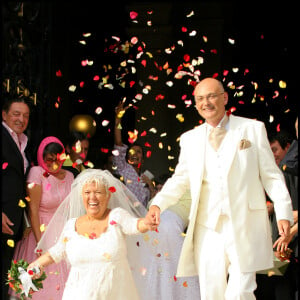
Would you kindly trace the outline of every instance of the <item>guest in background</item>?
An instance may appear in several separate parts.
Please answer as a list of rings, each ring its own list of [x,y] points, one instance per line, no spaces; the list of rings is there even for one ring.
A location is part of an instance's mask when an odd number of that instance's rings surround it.
[[[31,168],[27,178],[27,190],[30,198],[29,207],[29,215],[32,231],[17,244],[14,256],[14,260],[24,259],[28,262],[35,260],[40,253],[35,253],[35,249],[50,221],[53,215],[66,196],[69,194],[74,177],[72,173],[61,168],[65,157],[64,147],[61,141],[55,137],[50,136],[43,139],[39,146],[37,156],[38,165]],[[45,269],[47,277],[43,284],[43,289],[33,294],[32,299],[61,299],[68,273],[67,272],[66,264],[64,262],[60,264],[51,266]]]
[[[294,223],[290,231],[290,236],[288,240],[288,246],[292,251],[292,253],[285,253],[285,254],[275,251],[275,256],[281,260],[289,258],[290,262],[282,276],[275,275],[269,276],[266,274],[257,274],[257,290],[254,292],[258,300],[270,299],[279,300],[283,299],[288,300],[295,300],[296,292],[298,288],[298,275],[299,270],[298,253],[298,176],[296,174],[295,166],[298,166],[298,151],[296,152],[298,145],[298,141],[293,139],[292,135],[285,131],[280,131],[269,138],[271,148],[273,152],[276,163],[282,171],[285,179],[286,184],[292,200]],[[274,207],[272,202],[268,203],[269,209],[269,214],[272,230],[272,237],[274,243],[279,236],[276,216],[274,212]],[[289,166],[288,171],[286,169],[286,162]]]
[[[28,99],[21,97],[17,97],[5,101],[2,108],[2,140],[1,138],[2,150],[1,162],[2,168],[1,196],[2,218],[1,249],[1,289],[2,299],[8,299],[8,285],[6,285],[7,273],[10,268],[14,252],[14,245],[21,239],[23,232],[24,205],[28,202],[25,200],[26,194],[25,175],[29,168],[29,162],[26,151],[28,139],[24,132],[28,125],[30,114],[30,108]]]
[[[63,168],[73,173],[74,177],[75,177],[82,171],[88,167],[87,157],[89,149],[89,140],[85,133],[77,131],[71,131],[64,144],[65,145],[66,153],[70,156],[63,162]]]
[[[113,155],[113,162],[116,168],[115,173],[119,175],[122,179],[124,183],[136,196],[141,203],[146,207],[149,201],[155,194],[155,188],[153,183],[149,175],[144,174],[143,169],[144,157],[143,148],[137,144],[133,144],[129,147],[122,142],[121,125],[122,116],[130,106],[124,107],[124,103],[120,102],[115,109],[115,118],[114,141],[115,143],[114,148],[118,151],[118,155]]]

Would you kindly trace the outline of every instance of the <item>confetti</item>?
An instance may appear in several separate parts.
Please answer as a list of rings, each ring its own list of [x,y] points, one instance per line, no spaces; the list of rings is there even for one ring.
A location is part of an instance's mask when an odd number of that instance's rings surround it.
[[[283,89],[285,89],[287,86],[286,82],[282,80],[280,80],[279,83],[279,87]]]
[[[138,14],[137,12],[133,11],[130,12],[130,17],[132,20],[137,18]]]
[[[26,207],[26,203],[21,199],[20,198],[18,205],[19,207],[24,208]]]
[[[40,227],[40,231],[43,232],[45,231],[46,227],[46,225],[45,224],[41,224]]]
[[[12,248],[16,245],[15,244],[14,240],[10,239],[7,240],[7,245]]]
[[[112,186],[111,188],[110,186],[108,190],[112,193],[116,192],[116,188]]]

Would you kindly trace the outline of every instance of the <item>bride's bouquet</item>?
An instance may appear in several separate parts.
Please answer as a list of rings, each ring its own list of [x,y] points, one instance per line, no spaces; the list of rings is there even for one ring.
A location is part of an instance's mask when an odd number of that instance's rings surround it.
[[[32,293],[39,290],[39,289],[43,288],[43,280],[47,277],[44,271],[38,279],[32,279],[32,275],[35,273],[39,273],[40,271],[39,269],[35,268],[31,270],[26,271],[29,264],[25,260],[21,259],[18,261],[14,260],[12,261],[10,270],[8,272],[8,277],[7,284],[16,292],[14,293],[20,294],[20,299],[25,300],[25,296],[31,298],[32,298]]]

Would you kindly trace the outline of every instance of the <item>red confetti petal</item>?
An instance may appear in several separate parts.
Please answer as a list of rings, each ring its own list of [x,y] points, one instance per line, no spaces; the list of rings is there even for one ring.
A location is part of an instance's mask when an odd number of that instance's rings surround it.
[[[185,54],[184,57],[184,61],[188,62],[190,60],[190,56],[187,54]]]
[[[89,236],[89,239],[95,239],[96,238],[96,234],[95,233],[91,233]]]
[[[137,12],[133,11],[130,12],[130,17],[132,20],[137,18],[138,14]]]
[[[112,193],[116,192],[116,188],[112,186],[111,188],[110,186],[108,190]]]
[[[62,74],[60,70],[59,70],[57,71],[56,72],[56,76],[58,77],[62,77]]]
[[[279,132],[280,132],[280,124],[278,124],[276,128],[276,131]]]
[[[7,161],[6,163],[5,161],[2,165],[2,168],[3,170],[6,169],[6,168],[8,165]]]

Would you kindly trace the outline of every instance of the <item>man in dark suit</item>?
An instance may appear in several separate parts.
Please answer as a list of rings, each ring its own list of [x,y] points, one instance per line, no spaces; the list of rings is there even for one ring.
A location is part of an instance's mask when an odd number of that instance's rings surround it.
[[[14,246],[17,241],[21,239],[23,230],[24,206],[21,201],[26,202],[25,198],[26,196],[25,175],[30,163],[26,157],[25,150],[28,139],[24,132],[28,125],[30,113],[30,108],[26,98],[13,98],[4,102],[2,109],[2,152],[1,163],[2,167],[1,186],[2,227],[1,240],[1,279],[2,299],[9,299],[8,292],[8,285],[5,284],[7,280],[7,272],[10,267],[14,252]]]

